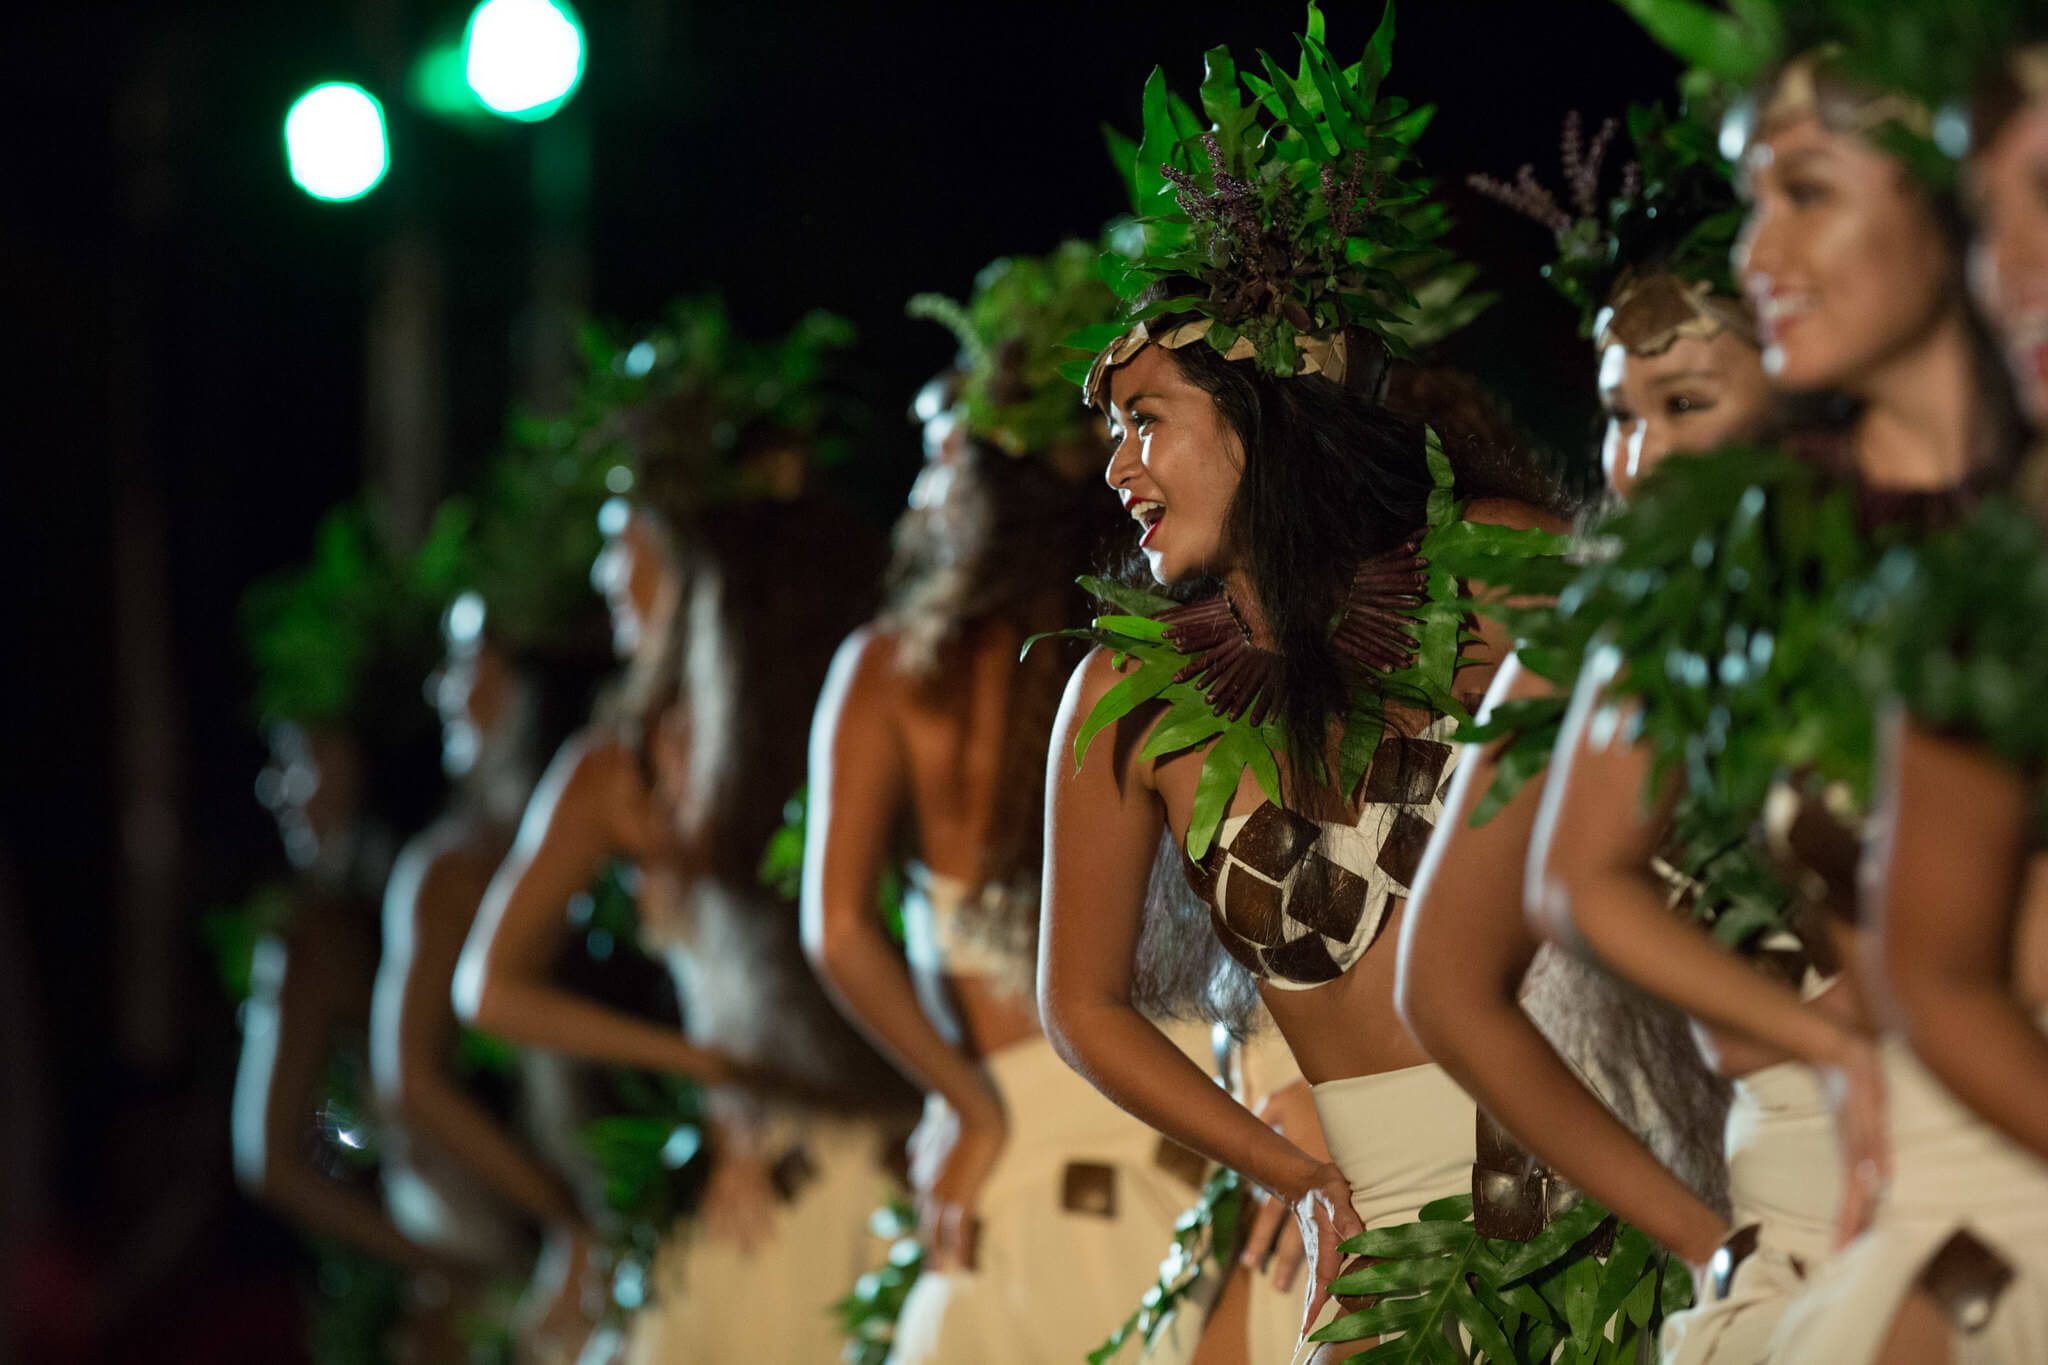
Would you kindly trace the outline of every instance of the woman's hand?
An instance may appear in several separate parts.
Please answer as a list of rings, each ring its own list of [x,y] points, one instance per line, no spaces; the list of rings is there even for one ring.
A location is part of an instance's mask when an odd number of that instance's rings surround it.
[[[999,1107],[991,1106],[988,1112],[967,1117],[936,1095],[928,1099],[925,1114],[910,1140],[910,1174],[927,1267],[934,1270],[975,1269],[978,1222],[975,1211],[980,1191],[993,1170],[1007,1139],[1007,1127]]]
[[[1884,1084],[1876,1046],[1862,1034],[1846,1031],[1837,1059],[1817,1067],[1819,1079],[1834,1112],[1836,1134],[1844,1171],[1844,1191],[1838,1219],[1837,1246],[1846,1245],[1868,1226],[1890,1175]]]
[[[1255,1212],[1240,1255],[1241,1263],[1256,1274],[1264,1267],[1276,1288],[1284,1292],[1292,1288],[1307,1255],[1299,1228],[1288,1217],[1288,1204],[1262,1189],[1254,1189]],[[1267,1094],[1252,1110],[1261,1120],[1319,1162],[1328,1162],[1329,1155],[1312,1102],[1310,1086],[1303,1079]]]
[[[773,1233],[777,1199],[769,1162],[760,1154],[740,1144],[714,1147],[713,1163],[700,1210],[708,1235],[733,1243],[749,1256],[769,1241]]]
[[[1312,1274],[1301,1330],[1304,1335],[1311,1329],[1329,1296],[1329,1285],[1339,1274],[1342,1263],[1340,1243],[1364,1231],[1362,1221],[1352,1205],[1350,1183],[1336,1164],[1326,1161],[1316,1167],[1305,1189],[1293,1198],[1293,1206]]]

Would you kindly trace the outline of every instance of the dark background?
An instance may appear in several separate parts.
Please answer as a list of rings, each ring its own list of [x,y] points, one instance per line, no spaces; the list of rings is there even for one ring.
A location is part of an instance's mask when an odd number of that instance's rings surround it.
[[[303,558],[318,515],[365,481],[370,309],[400,220],[416,222],[441,258],[447,439],[415,482],[457,488],[490,454],[531,370],[520,349],[533,274],[532,156],[546,126],[437,122],[405,104],[401,62],[466,15],[463,2],[108,4],[79,0],[17,12],[0,47],[8,120],[0,171],[0,285],[7,307],[0,459],[4,791],[0,791],[0,1030],[9,1036],[0,1118],[0,1297],[22,1359],[287,1360],[290,1239],[236,1200],[227,1177],[225,1105],[235,1038],[197,924],[277,865],[272,832],[250,793],[261,750],[250,724],[235,602],[252,579]],[[924,288],[963,294],[979,266],[1004,251],[1041,251],[1124,208],[1097,131],[1103,120],[1134,130],[1140,86],[1155,61],[1190,95],[1209,44],[1292,57],[1295,3],[803,5],[586,0],[590,69],[564,119],[583,119],[594,153],[584,247],[590,308],[619,322],[650,319],[676,293],[722,290],[744,329],[778,329],[819,305],[853,318],[883,431],[951,345],[940,329],[902,318],[903,299]],[[1443,181],[1532,162],[1554,182],[1559,121],[1574,106],[1593,119],[1669,91],[1674,70],[1616,9],[1594,0],[1402,0],[1392,91],[1442,105],[1422,155]],[[1592,366],[1567,310],[1536,277],[1544,235],[1458,187],[1459,242],[1504,298],[1453,350],[1559,446],[1581,445]],[[312,202],[284,174],[280,120],[299,89],[333,75],[376,89],[393,121],[392,176],[368,199],[344,206]],[[1377,0],[1332,1],[1328,32],[1338,55],[1360,50],[1378,13]],[[868,479],[892,497],[914,470],[917,442],[907,427]]]

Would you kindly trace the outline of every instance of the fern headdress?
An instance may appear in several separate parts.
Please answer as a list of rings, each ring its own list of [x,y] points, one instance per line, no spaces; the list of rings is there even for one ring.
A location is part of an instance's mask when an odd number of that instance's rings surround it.
[[[936,293],[918,293],[907,304],[909,315],[933,320],[947,327],[959,341],[960,405],[969,434],[1011,456],[1052,456],[1089,438],[1087,412],[1073,401],[1072,387],[1059,374],[1063,340],[1113,310],[1116,300],[1096,270],[1099,248],[1087,242],[1069,239],[1048,255],[1003,257],[981,270],[965,304]]]
[[[1627,138],[1633,154],[1614,178],[1604,174],[1620,127],[1609,118],[1587,142],[1578,114],[1568,116],[1562,138],[1563,194],[1553,193],[1525,164],[1512,183],[1481,175],[1468,178],[1473,187],[1552,231],[1558,256],[1543,268],[1544,277],[1580,312],[1580,333],[1602,349],[1618,343],[1637,355],[1659,355],[1682,337],[1711,337],[1727,330],[1753,340],[1755,323],[1731,279],[1730,258],[1742,216],[1731,182],[1731,167],[1718,151],[1712,131],[1694,119],[1671,116],[1656,106],[1637,106],[1627,114]],[[1602,196],[1603,181],[1617,181],[1613,194]]]
[[[1294,75],[1261,50],[1256,70],[1240,68],[1228,46],[1209,50],[1196,113],[1155,68],[1144,89],[1142,136],[1135,144],[1112,135],[1112,153],[1124,166],[1136,217],[1121,230],[1102,270],[1131,311],[1119,322],[1079,333],[1069,343],[1098,354],[1068,370],[1095,403],[1104,374],[1149,344],[1173,349],[1203,341],[1230,360],[1249,360],[1276,377],[1319,374],[1344,383],[1469,319],[1485,301],[1461,297],[1470,275],[1440,244],[1448,216],[1410,166],[1412,146],[1434,111],[1379,92],[1391,65],[1395,12],[1390,2],[1360,60],[1341,66],[1325,44],[1322,12],[1311,3]],[[1360,336],[1374,339],[1379,355],[1350,354]]]

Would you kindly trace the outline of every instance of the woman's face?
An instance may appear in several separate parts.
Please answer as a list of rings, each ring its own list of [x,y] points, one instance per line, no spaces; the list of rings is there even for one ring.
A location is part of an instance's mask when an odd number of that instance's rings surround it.
[[[1108,415],[1112,449],[1105,478],[1137,525],[1138,541],[1154,577],[1164,585],[1201,575],[1222,575],[1235,566],[1228,561],[1226,516],[1243,474],[1244,452],[1240,441],[1219,413],[1212,396],[1185,378],[1177,364],[1158,346],[1148,346],[1110,375]]]
[[[1968,186],[1977,224],[1970,261],[1973,291],[1986,318],[1997,332],[2021,404],[2034,427],[2048,427],[2048,102],[2037,101],[2009,119],[1992,142],[1973,158],[1968,170]]]
[[[486,741],[499,731],[510,710],[513,681],[511,666],[501,651],[479,636],[463,640],[452,640],[442,666],[430,677],[428,691],[441,722],[443,769],[451,776],[467,775],[474,767]]]
[[[360,759],[352,738],[340,731],[281,721],[266,732],[271,757],[256,781],[257,798],[275,818],[290,863],[301,870],[313,867],[333,840],[353,826],[360,801]]]
[[[932,511],[943,506],[951,489],[955,472],[964,456],[967,438],[958,405],[949,401],[952,384],[947,376],[942,376],[929,382],[919,393],[912,406],[921,428],[925,462],[908,495],[908,506],[921,511]]]
[[[1600,398],[1606,417],[1601,462],[1610,488],[1625,498],[1636,482],[1669,453],[1706,453],[1754,428],[1766,414],[1770,397],[1758,349],[1726,329],[1709,338],[1681,337],[1657,356],[1636,355],[1620,343],[1609,344],[1602,356],[1599,375]]]
[[[606,524],[606,541],[592,567],[592,583],[604,597],[612,619],[614,652],[621,659],[632,657],[642,643],[658,626],[671,601],[673,571],[659,534],[644,513],[634,511],[615,524]]]
[[[1757,141],[1746,158],[1752,201],[1734,260],[1758,318],[1766,372],[1777,387],[1792,391],[1835,389],[1858,393],[1860,380],[1925,338],[1955,303],[1946,293],[1950,274],[1947,250],[1929,205],[1896,162],[1859,137],[1830,130],[1804,117]]]

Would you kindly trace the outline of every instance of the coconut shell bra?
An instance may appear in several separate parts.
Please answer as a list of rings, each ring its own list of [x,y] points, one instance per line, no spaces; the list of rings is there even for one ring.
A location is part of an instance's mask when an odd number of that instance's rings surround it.
[[[1203,859],[1183,861],[1190,886],[1210,906],[1213,926],[1230,955],[1270,985],[1283,989],[1306,989],[1338,978],[1374,944],[1396,898],[1406,898],[1417,868],[1441,814],[1443,797],[1459,751],[1450,741],[1456,722],[1440,715],[1413,737],[1388,735],[1379,743],[1362,788],[1363,809],[1355,823],[1313,820],[1267,800],[1248,815],[1225,819],[1217,840]]]

